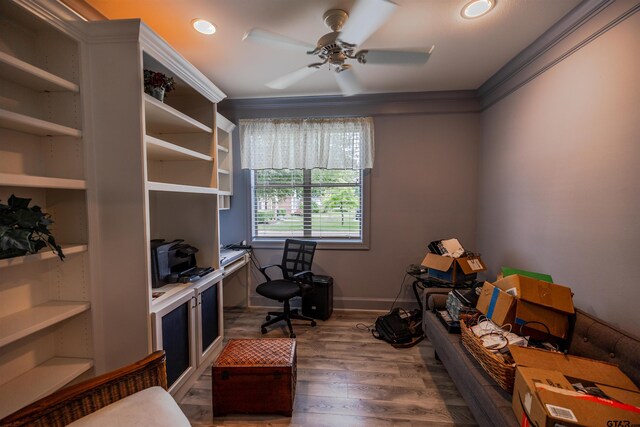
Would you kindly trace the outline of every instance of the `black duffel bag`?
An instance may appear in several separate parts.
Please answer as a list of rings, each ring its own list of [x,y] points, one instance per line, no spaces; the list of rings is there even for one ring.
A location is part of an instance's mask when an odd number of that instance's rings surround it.
[[[400,314],[400,308],[395,308],[387,314],[376,319],[372,335],[376,338],[387,342],[397,348],[406,348],[411,347],[419,343],[424,337],[421,321],[422,319],[421,313],[418,309],[408,313],[403,310],[405,317]]]

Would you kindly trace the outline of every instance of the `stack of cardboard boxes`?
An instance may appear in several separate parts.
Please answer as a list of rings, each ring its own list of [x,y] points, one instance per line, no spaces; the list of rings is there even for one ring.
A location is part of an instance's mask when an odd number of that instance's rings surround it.
[[[521,426],[587,426],[628,427],[640,425],[640,391],[634,384],[617,366],[589,359],[531,348],[511,347],[511,353],[517,365],[512,407]]]
[[[512,408],[521,426],[592,426],[623,427],[640,426],[640,390],[616,365],[557,352],[509,345],[509,351],[515,363],[516,369]],[[551,277],[543,274],[511,269],[506,269],[504,276],[492,283],[484,282],[476,307],[479,312],[498,325],[531,339],[560,342],[570,338],[570,318],[575,314],[570,287],[552,283]],[[429,246],[431,253],[427,254],[422,263],[429,277],[455,285],[475,280],[478,272],[485,271],[486,267],[479,256],[470,256],[456,239],[433,241]]]
[[[628,377],[614,365],[557,352],[514,346],[508,346],[516,365],[516,375],[512,407],[522,426],[600,426],[615,427],[640,425],[640,391]],[[513,331],[524,335],[563,339],[569,339],[569,318],[574,312],[571,289],[564,286],[520,275],[512,275],[500,279],[493,283],[485,282],[480,295],[476,308],[495,323],[501,326],[511,325]]]
[[[551,283],[520,275],[512,275],[503,278],[493,283],[485,282],[480,294],[476,308],[488,318],[500,326],[510,324],[514,332],[522,332],[527,335],[536,334],[547,334],[562,339],[568,338],[569,316],[575,313],[571,289],[565,286]]]

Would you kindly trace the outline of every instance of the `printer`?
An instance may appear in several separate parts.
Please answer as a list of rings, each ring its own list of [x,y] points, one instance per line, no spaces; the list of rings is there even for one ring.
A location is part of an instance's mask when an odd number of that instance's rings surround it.
[[[213,271],[214,267],[197,267],[195,255],[198,251],[197,248],[186,243],[182,239],[178,239],[168,242],[163,239],[153,239],[151,242],[151,264],[152,288],[157,288],[172,283],[183,283],[192,282],[198,280],[203,276]]]

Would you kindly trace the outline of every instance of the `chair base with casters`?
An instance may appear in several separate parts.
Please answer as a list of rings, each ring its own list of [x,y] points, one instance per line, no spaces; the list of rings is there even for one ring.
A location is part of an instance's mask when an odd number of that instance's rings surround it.
[[[286,239],[283,256],[281,264],[268,265],[259,269],[267,281],[257,286],[256,291],[261,296],[283,303],[283,312],[269,312],[266,317],[266,322],[261,325],[261,331],[264,335],[267,331],[266,327],[280,321],[285,321],[288,327],[290,337],[295,339],[295,334],[291,323],[291,319],[305,320],[311,322],[312,327],[316,326],[315,320],[299,313],[297,309],[291,309],[290,300],[295,297],[301,297],[313,290],[313,275],[311,268],[317,242],[291,239]],[[272,267],[279,267],[282,273],[282,279],[273,279],[265,272]]]
[[[314,319],[303,315],[299,313],[298,309],[291,309],[289,300],[284,302],[284,312],[268,312],[266,318],[266,322],[261,325],[261,333],[266,335],[267,331],[266,327],[283,320],[287,323],[290,338],[295,338],[296,336],[292,328],[291,319],[305,320],[311,322],[310,325],[314,328],[317,324]]]

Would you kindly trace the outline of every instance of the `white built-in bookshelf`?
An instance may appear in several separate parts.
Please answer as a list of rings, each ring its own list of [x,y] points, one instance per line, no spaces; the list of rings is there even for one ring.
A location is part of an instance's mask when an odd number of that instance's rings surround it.
[[[36,254],[0,260],[0,401],[0,418],[91,372],[94,361],[87,205],[82,107],[80,81],[80,44],[61,20],[55,24],[40,19],[42,9],[38,3],[19,0],[0,2],[0,203],[6,204],[11,195],[32,199],[32,203],[51,215],[54,222],[51,228],[58,243],[62,245],[67,259],[63,262],[46,247]],[[62,10],[59,5],[51,5],[52,11]]]
[[[92,86],[87,108],[100,120],[93,123],[89,158],[99,159],[92,171],[94,199],[100,208],[100,239],[91,249],[100,255],[96,261],[101,271],[115,272],[116,277],[99,277],[96,284],[107,296],[92,310],[101,321],[95,328],[96,343],[105,348],[121,348],[125,351],[111,353],[108,361],[97,360],[97,371],[116,369],[140,359],[156,348],[166,349],[170,391],[179,398],[212,360],[213,353],[222,346],[222,332],[201,354],[196,354],[201,332],[206,329],[200,320],[206,304],[214,308],[222,324],[222,286],[215,286],[222,278],[219,268],[218,205],[219,188],[216,105],[225,96],[219,89],[139,20],[91,22],[87,29],[88,37],[98,37],[100,42],[92,46],[85,68],[92,79],[119,83]],[[197,248],[196,259],[199,267],[216,267],[216,272],[194,283],[180,283],[152,289],[151,239],[181,239]],[[167,93],[163,102],[143,92],[143,72],[145,68],[175,78],[176,90]],[[190,367],[173,379],[176,365],[174,348],[164,347],[184,339],[188,340]],[[185,321],[182,314],[190,318],[185,329],[178,328],[177,336],[163,336],[162,317],[178,316],[171,321]],[[126,295],[127,304],[122,304],[122,295]]]
[[[229,206],[232,184],[231,132],[234,126],[216,112],[216,104],[226,95],[139,20],[83,22],[59,2],[15,0],[0,2],[0,201],[5,204],[11,195],[30,199],[53,217],[52,232],[66,255],[64,262],[46,248],[37,253],[0,261],[0,418],[72,382],[131,364],[171,341],[161,329],[164,316],[178,316],[186,306],[189,319],[185,331],[189,344],[190,368],[173,381],[170,390],[178,399],[207,367],[222,344],[222,288],[219,261],[218,210]],[[196,253],[197,265],[216,267],[216,272],[194,282],[165,287],[162,295],[154,299],[151,284],[150,239],[183,239],[200,250]],[[177,88],[162,102],[143,92],[143,69],[157,70],[175,78]],[[173,353],[167,352],[168,373],[175,366]]]
[[[235,125],[219,113],[216,114],[216,136],[217,158],[217,167],[219,195],[219,209],[229,209],[231,197],[233,193],[233,151],[232,136]]]

